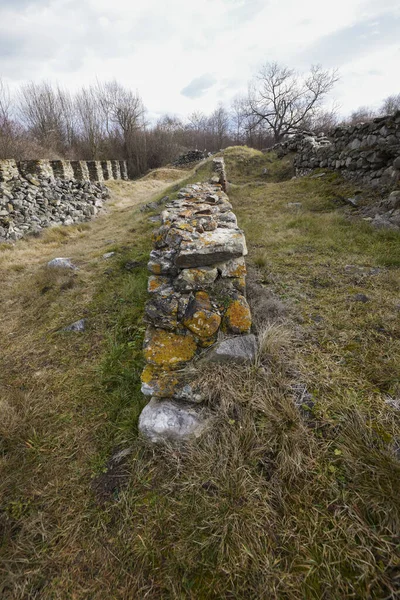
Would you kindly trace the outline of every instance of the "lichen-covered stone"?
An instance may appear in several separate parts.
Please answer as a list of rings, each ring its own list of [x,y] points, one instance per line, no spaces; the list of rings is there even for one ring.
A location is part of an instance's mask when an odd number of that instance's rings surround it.
[[[173,275],[177,273],[177,269],[174,264],[175,252],[172,250],[153,250],[150,254],[150,259],[147,266],[149,271],[155,275]]]
[[[240,256],[242,257],[232,259],[224,263],[218,264],[217,267],[222,277],[238,278],[245,277],[247,272],[244,257]]]
[[[168,288],[171,292],[172,290],[171,285],[171,281],[168,277],[155,275],[149,277],[147,291],[150,293],[161,293]]]
[[[214,265],[214,264],[243,256],[247,254],[246,242],[243,234],[240,230],[222,229],[217,230],[200,234],[198,239],[194,239],[190,241],[183,240],[181,244],[174,263],[181,268],[185,268]]]
[[[249,306],[244,296],[240,295],[231,301],[226,311],[224,318],[224,326],[227,331],[236,334],[246,333],[250,330],[251,324],[251,314]]]
[[[221,316],[216,312],[212,310],[212,305],[208,294],[200,291],[195,296],[189,303],[182,323],[194,334],[200,338],[210,338],[217,332],[221,323]]]
[[[218,276],[218,271],[216,268],[208,267],[199,267],[201,268],[183,269],[175,280],[173,286],[182,291],[189,291],[201,289],[201,288],[210,286],[215,281]]]
[[[147,362],[166,369],[173,369],[178,368],[191,360],[195,355],[197,347],[196,343],[192,335],[181,335],[153,327],[149,327],[146,333],[144,345],[144,355]]]
[[[171,289],[171,293],[164,296],[159,294],[154,294],[150,300],[146,303],[145,310],[146,319],[155,325],[155,326],[170,330],[174,330],[178,324],[178,314],[179,300],[177,296],[173,294]]]

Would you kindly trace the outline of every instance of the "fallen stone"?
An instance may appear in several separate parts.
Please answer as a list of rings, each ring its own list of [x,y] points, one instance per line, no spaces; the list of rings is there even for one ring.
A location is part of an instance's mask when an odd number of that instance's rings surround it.
[[[63,331],[81,332],[85,331],[86,321],[85,319],[81,319],[79,320],[64,328],[63,327]]]
[[[211,422],[211,418],[208,412],[203,408],[193,405],[178,403],[168,399],[160,400],[152,398],[142,411],[139,420],[139,432],[153,442],[172,441],[196,439],[207,429]]]
[[[57,257],[47,262],[47,266],[51,268],[60,268],[76,270],[79,268],[72,263],[71,258]]]
[[[257,341],[255,335],[251,334],[245,335],[225,339],[213,346],[211,350],[204,356],[204,362],[242,364],[254,362],[257,354]]]
[[[115,253],[113,250],[112,252],[108,252],[104,254],[103,255],[102,259],[108,259],[114,256],[115,254]]]

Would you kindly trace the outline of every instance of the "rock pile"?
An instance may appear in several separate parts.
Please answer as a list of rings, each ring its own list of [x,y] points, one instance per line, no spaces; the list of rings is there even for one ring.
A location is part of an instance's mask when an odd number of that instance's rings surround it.
[[[37,232],[45,227],[59,225],[67,225],[92,219],[102,208],[104,202],[109,196],[109,191],[103,183],[86,181],[69,181],[58,179],[28,176],[24,178],[20,176],[0,185],[0,241],[9,240],[14,241],[19,239],[29,232]]]
[[[180,166],[188,164],[202,160],[207,157],[207,153],[196,149],[197,150],[191,150],[179,156],[173,163],[174,166]]]
[[[245,282],[246,268],[244,258],[247,252],[244,234],[239,228],[229,200],[219,184],[191,184],[179,191],[177,199],[170,202],[162,213],[162,226],[153,234],[154,250],[150,253],[148,291],[151,296],[146,305],[145,316],[148,325],[144,345],[146,365],[142,375],[142,393],[153,397],[142,413],[139,424],[140,430],[153,440],[179,438],[200,434],[208,421],[208,415],[201,406],[202,392],[191,383],[189,365],[195,358],[220,362],[224,360],[242,362],[255,358],[255,337],[250,334],[251,314],[245,296]],[[241,344],[235,336],[241,336]]]
[[[16,241],[29,232],[35,232],[52,225],[68,225],[93,218],[102,209],[104,201],[109,197],[109,192],[103,181],[113,179],[128,179],[126,161],[63,161],[35,160],[16,162],[12,160],[0,160],[0,241]]]
[[[296,152],[294,164],[298,175],[308,174],[312,170],[316,168],[328,168],[341,171],[344,176],[353,179],[378,187],[393,189],[400,183],[400,111],[393,115],[374,119],[368,122],[346,127],[338,127],[328,132],[327,137],[308,133],[299,133],[274,147],[279,156],[292,152]]]

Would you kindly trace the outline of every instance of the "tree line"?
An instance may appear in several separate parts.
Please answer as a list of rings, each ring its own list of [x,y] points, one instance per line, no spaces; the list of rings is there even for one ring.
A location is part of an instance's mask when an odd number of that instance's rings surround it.
[[[344,121],[339,119],[337,106],[327,108],[327,100],[339,76],[335,70],[325,70],[320,66],[312,66],[308,73],[301,75],[289,68],[275,63],[266,63],[251,81],[247,95],[235,97],[228,108],[220,104],[210,115],[195,111],[184,120],[173,115],[164,115],[155,122],[149,123],[146,109],[140,95],[115,81],[97,83],[72,93],[59,86],[46,82],[31,82],[22,86],[13,94],[0,78],[0,158],[13,158],[20,160],[38,158],[82,160],[127,159],[131,177],[173,161],[183,151],[195,148],[213,152],[229,145],[246,145],[259,149],[267,148],[299,130],[309,130],[324,132]],[[346,122],[355,123],[372,118],[378,114],[390,114],[400,109],[400,94],[388,97],[377,112],[363,107],[352,113]]]

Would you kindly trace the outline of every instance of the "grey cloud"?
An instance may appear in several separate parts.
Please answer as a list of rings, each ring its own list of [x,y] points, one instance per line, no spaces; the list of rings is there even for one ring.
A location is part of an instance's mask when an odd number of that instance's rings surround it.
[[[201,97],[206,91],[216,83],[215,77],[209,73],[207,73],[193,79],[186,87],[181,90],[182,95],[192,99]]]
[[[325,67],[336,67],[347,63],[358,57],[384,46],[394,43],[399,42],[400,22],[400,17],[392,13],[386,13],[373,17],[337,31],[320,39],[298,55],[298,60],[301,64],[320,63]]]

